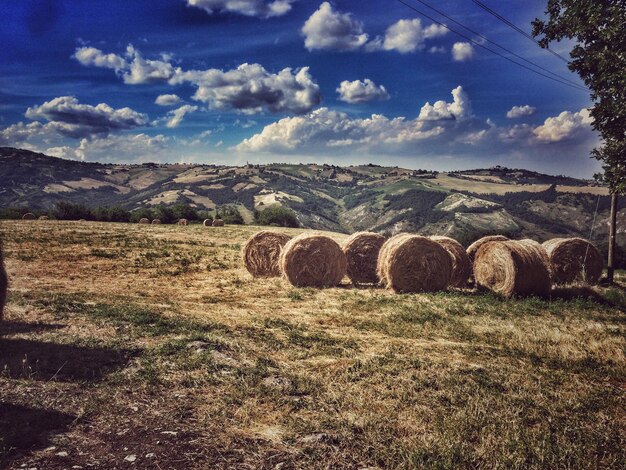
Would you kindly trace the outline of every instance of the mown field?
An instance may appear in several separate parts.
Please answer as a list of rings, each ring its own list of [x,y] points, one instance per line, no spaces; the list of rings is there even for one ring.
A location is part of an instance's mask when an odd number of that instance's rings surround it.
[[[295,289],[281,279],[254,280],[240,264],[240,248],[256,227],[216,228],[38,221],[0,222],[11,286],[5,321],[0,327],[0,468],[266,468],[271,469],[364,468],[623,468],[626,461],[626,292],[623,283],[611,289],[568,288],[554,291],[552,299],[504,300],[481,292],[459,291],[422,295],[397,295],[379,288],[353,289],[347,284],[330,290]]]

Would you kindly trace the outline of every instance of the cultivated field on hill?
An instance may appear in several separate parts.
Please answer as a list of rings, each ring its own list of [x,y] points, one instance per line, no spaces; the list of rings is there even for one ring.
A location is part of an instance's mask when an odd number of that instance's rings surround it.
[[[19,468],[302,468],[620,468],[626,460],[626,292],[623,282],[614,288],[574,288],[554,290],[552,299],[503,299],[470,290],[418,295],[398,295],[379,288],[351,288],[347,282],[339,288],[321,290],[293,288],[283,279],[254,280],[240,264],[240,246],[259,228],[247,226],[217,228],[43,221],[0,222],[11,285],[5,321],[0,327],[0,467]],[[295,235],[300,229],[277,229]],[[329,234],[340,242],[345,235]]]

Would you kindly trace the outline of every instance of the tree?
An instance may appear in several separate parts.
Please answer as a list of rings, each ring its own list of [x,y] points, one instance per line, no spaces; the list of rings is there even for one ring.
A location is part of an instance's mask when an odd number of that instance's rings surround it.
[[[537,19],[533,22],[533,35],[539,38],[540,46],[547,48],[552,41],[573,40],[575,44],[570,53],[571,60],[567,66],[579,75],[589,89],[591,98],[594,104],[590,111],[593,119],[593,128],[599,132],[603,140],[602,146],[592,151],[592,156],[602,162],[603,172],[602,179],[608,184],[611,195],[611,209],[607,281],[612,284],[615,265],[616,225],[618,195],[626,192],[626,0],[548,0],[546,10],[547,20]]]
[[[256,213],[256,220],[259,225],[269,225],[285,227],[291,227],[296,228],[300,226],[295,213],[289,209],[281,206],[275,205]]]

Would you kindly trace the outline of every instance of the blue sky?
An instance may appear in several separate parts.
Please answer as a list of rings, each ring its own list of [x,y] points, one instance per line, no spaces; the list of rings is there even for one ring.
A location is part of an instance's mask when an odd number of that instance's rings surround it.
[[[109,0],[105,2],[66,0],[0,0],[0,44],[0,144],[32,149],[67,158],[109,162],[165,161],[210,163],[283,162],[376,163],[443,170],[502,165],[587,177],[599,168],[588,152],[599,142],[590,125],[588,93],[543,78],[497,57],[416,13],[398,1],[228,0]],[[563,63],[479,8],[472,0],[428,0],[430,4],[479,33],[547,69],[580,83]],[[541,16],[546,0],[482,0],[528,32],[533,18]],[[405,1],[455,28],[460,28],[415,0]],[[567,56],[568,44],[554,47]],[[465,35],[482,42],[476,35],[464,30]]]

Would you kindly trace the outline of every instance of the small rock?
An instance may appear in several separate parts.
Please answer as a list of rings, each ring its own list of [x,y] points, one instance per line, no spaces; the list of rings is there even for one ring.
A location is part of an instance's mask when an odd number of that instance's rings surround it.
[[[57,448],[56,446],[52,446],[50,447],[49,447],[45,449],[44,448],[44,452],[50,452],[56,450]]]
[[[156,456],[156,454],[154,453],[149,453],[144,457],[149,458],[155,458]]]
[[[132,455],[132,454],[125,457],[124,460],[130,462],[135,462],[137,458],[136,455]]]
[[[62,452],[57,452],[56,455],[60,457],[66,457],[68,456],[68,452],[64,451],[60,451]]]
[[[313,434],[305,436],[298,440],[303,443],[306,444],[313,444],[322,442],[327,441],[329,436],[327,434],[323,433],[315,433],[317,434]]]
[[[237,368],[242,364],[237,360],[227,355],[215,350],[211,350],[211,356],[214,363],[219,366],[223,366]]]
[[[171,431],[165,431],[161,432],[161,434],[168,435],[176,436],[178,433],[179,432]]]
[[[283,391],[287,390],[292,386],[292,382],[290,380],[283,377],[275,376],[271,376],[263,379],[262,384],[267,387],[272,388],[278,389]]]
[[[187,349],[195,349],[204,348],[209,344],[203,341],[194,341],[192,342],[191,342],[186,345]]]

